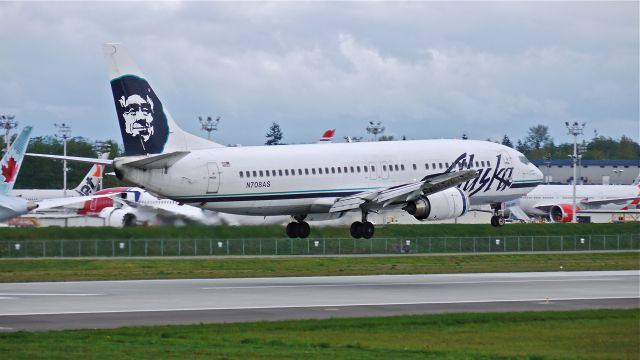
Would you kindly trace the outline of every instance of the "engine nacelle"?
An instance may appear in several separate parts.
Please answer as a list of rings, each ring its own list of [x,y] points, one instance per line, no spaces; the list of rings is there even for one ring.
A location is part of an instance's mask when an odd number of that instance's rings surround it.
[[[105,226],[124,227],[133,226],[137,225],[137,216],[132,212],[125,209],[112,207],[107,207],[100,211],[99,216],[105,220]]]
[[[563,223],[571,222],[573,218],[573,213],[572,204],[558,204],[560,205],[555,205],[550,208],[549,215],[550,221],[555,222],[565,222]],[[576,205],[576,212],[581,210]]]
[[[420,221],[452,219],[463,215],[467,213],[469,205],[468,197],[463,191],[456,187],[453,187],[428,196],[422,196],[414,201],[408,202],[403,209]]]

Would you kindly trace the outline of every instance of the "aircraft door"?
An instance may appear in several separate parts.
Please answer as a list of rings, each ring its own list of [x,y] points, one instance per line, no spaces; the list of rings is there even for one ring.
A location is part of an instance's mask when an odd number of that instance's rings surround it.
[[[209,162],[207,165],[208,171],[208,178],[207,193],[217,193],[219,189],[220,181],[220,174],[219,169],[217,163],[213,162]]]

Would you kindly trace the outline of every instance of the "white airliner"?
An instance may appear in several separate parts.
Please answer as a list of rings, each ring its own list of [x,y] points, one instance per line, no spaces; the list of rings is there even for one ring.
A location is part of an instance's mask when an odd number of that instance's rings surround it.
[[[66,193],[67,197],[80,196],[88,196],[94,194],[100,185],[103,175],[104,165],[98,164],[94,164],[87,174],[75,189],[69,190]],[[38,201],[46,199],[59,198],[65,197],[65,191],[62,189],[13,189],[9,194],[9,195],[22,198],[31,201]],[[103,159],[107,159],[109,153],[104,153],[98,158]]]
[[[437,140],[232,147],[224,147],[188,133],[180,129],[136,65],[131,61],[124,46],[109,43],[104,47],[114,99],[126,156],[111,161],[71,157],[66,159],[114,165],[116,176],[167,198],[207,209],[234,214],[263,216],[289,215],[296,219],[287,226],[287,236],[305,238],[311,231],[305,220],[309,214],[315,219],[341,217],[345,212],[356,211],[361,212],[361,220],[351,224],[351,236],[369,238],[374,234],[374,225],[366,219],[370,212],[403,209],[420,220],[438,220],[457,217],[467,212],[470,205],[491,204],[494,211],[492,226],[504,225],[499,203],[519,198],[542,181],[542,173],[518,151],[493,142],[464,140]],[[63,158],[58,156],[39,155],[54,158]]]
[[[576,185],[576,212],[581,213],[621,213],[637,211],[640,203],[640,175],[633,185]],[[571,222],[573,217],[573,185],[540,185],[518,200],[505,204],[519,217],[523,217],[516,214],[521,209],[526,216],[544,218],[554,222]]]
[[[13,188],[22,164],[23,159],[30,137],[32,127],[28,126],[21,131],[14,143],[10,147],[0,162],[0,222],[13,217],[25,214],[35,209],[47,209],[69,205],[82,202],[91,199],[95,196],[83,196],[64,198],[53,198],[36,201],[31,201],[19,197],[8,195]]]

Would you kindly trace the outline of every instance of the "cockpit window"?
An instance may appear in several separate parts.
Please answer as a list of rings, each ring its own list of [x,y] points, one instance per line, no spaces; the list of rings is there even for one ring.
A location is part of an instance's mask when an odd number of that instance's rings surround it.
[[[526,165],[530,164],[530,162],[525,156],[521,155],[520,154],[519,159],[522,163]]]

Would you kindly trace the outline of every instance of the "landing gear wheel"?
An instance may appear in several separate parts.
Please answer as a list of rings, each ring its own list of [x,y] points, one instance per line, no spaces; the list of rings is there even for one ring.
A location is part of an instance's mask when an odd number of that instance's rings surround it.
[[[310,227],[308,223],[303,221],[301,222],[299,222],[297,228],[297,234],[299,238],[307,238],[310,234]]]
[[[495,227],[497,226],[497,215],[496,217],[495,215],[491,217],[491,221],[490,221],[492,226]]]
[[[505,225],[505,218],[502,216],[498,216],[496,221],[496,225],[497,227],[501,227]]]
[[[351,236],[357,239],[362,237],[364,232],[364,226],[362,222],[358,221],[357,221],[353,223],[352,224],[350,228]]]
[[[294,238],[298,237],[298,235],[299,223],[295,222],[291,222],[287,225],[286,230],[287,236],[290,238]]]
[[[375,229],[374,225],[370,222],[364,222],[362,225],[362,237],[366,239],[369,239],[374,235]]]

